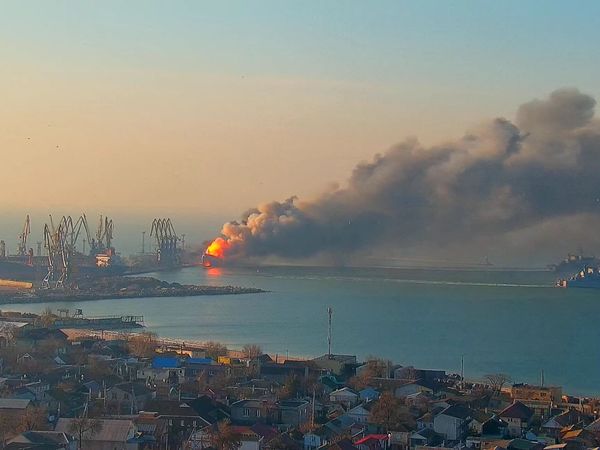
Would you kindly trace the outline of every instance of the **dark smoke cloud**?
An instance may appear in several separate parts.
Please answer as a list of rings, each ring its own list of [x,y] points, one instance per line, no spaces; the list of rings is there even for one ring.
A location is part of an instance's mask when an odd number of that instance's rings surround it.
[[[271,256],[302,258],[324,253],[337,254],[375,249],[401,254],[403,249],[441,254],[448,249],[481,258],[489,250],[501,257],[502,247],[527,253],[556,242],[566,242],[565,246],[586,243],[586,234],[598,234],[587,228],[600,217],[600,125],[594,117],[595,99],[574,89],[562,89],[554,92],[547,99],[531,101],[518,108],[515,123],[500,117],[477,128],[459,140],[432,147],[424,147],[415,140],[406,141],[356,166],[346,186],[325,193],[313,201],[301,201],[294,197],[282,202],[271,202],[247,211],[239,221],[225,224],[221,232],[231,245],[230,256]],[[518,250],[511,243],[520,242]]]

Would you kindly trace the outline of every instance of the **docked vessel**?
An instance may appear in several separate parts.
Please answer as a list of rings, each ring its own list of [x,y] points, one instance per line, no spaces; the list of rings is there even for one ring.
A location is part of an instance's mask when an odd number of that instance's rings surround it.
[[[561,276],[565,276],[576,273],[588,267],[600,267],[600,259],[593,256],[584,256],[582,251],[577,254],[568,254],[566,258],[559,263],[550,265],[549,268]]]
[[[568,288],[591,288],[600,289],[600,267],[586,266],[580,271],[568,278],[559,279],[557,282],[557,287]]]

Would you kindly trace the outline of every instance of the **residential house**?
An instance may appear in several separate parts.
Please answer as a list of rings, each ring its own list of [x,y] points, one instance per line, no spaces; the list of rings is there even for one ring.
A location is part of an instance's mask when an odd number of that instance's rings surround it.
[[[101,428],[98,432],[94,433],[87,431],[83,433],[83,438],[80,444],[80,449],[91,450],[137,450],[138,445],[128,442],[135,437],[135,430],[134,423],[130,420],[106,419],[98,419],[101,424]],[[74,419],[66,418],[59,418],[54,431],[62,433],[72,433],[72,424]],[[75,439],[80,439],[76,435]]]
[[[529,428],[534,415],[534,411],[520,401],[516,401],[507,407],[497,415],[508,424],[508,434],[512,437],[521,437],[525,431]]]
[[[40,328],[23,328],[18,334],[16,338],[16,343],[19,345],[31,348],[38,348],[41,344],[45,345],[52,344],[56,349],[56,354],[62,354],[66,353],[69,346],[71,345],[67,334],[58,329]],[[56,355],[48,355],[52,357]]]
[[[28,399],[35,402],[39,402],[43,400],[46,392],[50,389],[50,385],[45,382],[39,381],[37,382],[28,383],[16,389],[12,396],[15,398]]]
[[[354,445],[350,439],[345,438],[338,441],[334,443],[326,445],[326,446],[322,448],[325,450],[358,450],[358,447],[354,446]]]
[[[204,395],[193,400],[185,402],[194,410],[206,423],[214,424],[221,421],[230,419],[230,411],[229,407],[215,400],[208,396]]]
[[[424,428],[420,430],[413,432],[410,436],[410,447],[414,448],[418,446],[434,446],[441,443],[442,439],[433,429],[429,428]]]
[[[600,436],[600,418],[598,419],[597,419],[585,427],[586,430],[590,431],[599,436]]]
[[[185,370],[181,363],[181,359],[177,357],[162,357],[164,356],[154,358],[150,367],[143,367],[137,371],[137,377],[139,380],[143,380],[149,385],[155,385],[159,383],[174,385],[184,382]]]
[[[593,433],[587,430],[583,429],[579,429],[575,430],[572,430],[562,434],[561,439],[562,442],[575,442],[580,443],[582,447],[593,448],[598,447],[599,441]]]
[[[472,410],[459,404],[448,407],[434,417],[434,431],[443,436],[443,438],[449,441],[462,441],[467,434],[468,430],[468,425],[472,418]]]
[[[431,412],[427,412],[420,417],[416,420],[417,430],[420,430],[428,428],[433,429],[434,427],[434,416]]]
[[[352,408],[345,413],[345,415],[353,419],[357,423],[365,424],[369,422],[369,418],[371,413],[371,409],[374,403],[375,402],[367,402],[369,403],[360,404]]]
[[[397,398],[401,398],[405,397],[419,393],[423,393],[434,394],[434,388],[430,383],[420,380],[419,381],[409,382],[403,385],[398,387],[394,390],[394,394]]]
[[[584,427],[590,431],[593,431],[587,427],[591,425],[591,418],[577,410],[570,409],[552,417],[541,425],[543,430],[548,436],[555,438],[560,437],[560,431],[564,428],[573,425]],[[600,432],[600,426],[598,430]]]
[[[315,365],[309,361],[299,361],[287,360],[283,363],[271,362],[259,362],[259,367],[258,368],[260,376],[266,380],[278,382],[283,384],[289,379],[293,377],[300,379],[306,379],[312,376],[317,377],[319,372]]]
[[[201,379],[209,386],[213,385],[216,381],[228,376],[232,373],[232,367],[224,364],[218,364],[213,360],[209,358],[187,358],[183,363],[185,380],[189,382],[195,382]]]
[[[337,379],[333,374],[327,374],[319,377],[319,381],[323,388],[323,393],[328,394],[345,386],[345,384]]]
[[[508,424],[494,414],[479,410],[472,410],[472,418],[469,424],[470,435],[503,438],[509,434],[507,433]]]
[[[527,384],[513,384],[510,390],[512,400],[521,402],[532,410],[535,416],[546,419],[550,416],[552,406],[561,402],[562,398],[562,387],[556,387],[536,386]]]
[[[143,413],[147,415],[154,413],[157,421],[160,422],[160,427],[165,430],[160,439],[165,439],[159,443],[166,446],[168,444],[169,448],[174,448],[181,444],[194,429],[202,428],[210,424],[206,421],[192,408],[185,401],[174,400],[152,399],[146,403]]]
[[[359,394],[347,387],[345,387],[329,393],[329,398],[330,402],[340,404],[345,406],[349,408],[357,404],[359,400]]]
[[[372,387],[367,387],[358,392],[361,401],[365,401],[367,402],[376,400],[379,398],[380,394],[378,390]]]
[[[168,422],[163,419],[159,419],[157,412],[147,412],[141,411],[134,420],[134,424],[136,429],[136,437],[139,442],[144,444],[139,446],[144,449],[148,448],[152,449],[156,448],[160,448],[161,444],[165,445],[167,441]]]
[[[583,448],[579,443],[575,442],[571,441],[573,442],[569,442],[558,444],[551,445],[545,446],[543,450],[583,450]]]
[[[447,378],[446,372],[442,370],[418,369],[409,366],[407,367],[400,367],[396,368],[393,372],[393,376],[395,379],[416,381],[418,380],[422,381],[426,383],[435,383],[439,381]]]
[[[131,414],[144,409],[147,402],[155,397],[154,392],[148,388],[145,384],[137,382],[126,382],[117,384],[108,389],[106,393],[108,404],[112,406],[118,412]]]
[[[0,415],[16,418],[17,419],[23,416],[29,409],[33,407],[32,401],[28,399],[4,398],[0,398]]]
[[[252,425],[258,423],[263,423],[285,427],[297,427],[307,423],[310,419],[310,402],[303,400],[288,400],[280,401],[275,403],[257,399],[246,399],[234,403],[230,406],[231,412],[231,419],[234,424],[247,425]]]
[[[251,425],[255,423],[267,423],[268,417],[268,411],[269,407],[267,402],[257,399],[246,399],[235,402],[230,405],[231,415],[231,419],[234,424],[247,425]]]
[[[370,434],[354,442],[354,446],[360,450],[385,450],[390,448],[390,436],[386,434]]]
[[[271,423],[287,427],[294,427],[292,428],[300,427],[310,421],[310,409],[311,404],[307,401],[293,399],[295,400],[284,400],[277,403],[276,407],[273,411],[274,415],[271,420]]]
[[[75,439],[72,435],[66,433],[53,431],[26,431],[10,439],[3,448],[7,450],[15,450],[19,449],[24,450],[28,449],[53,450],[78,450],[78,445]]]
[[[353,355],[343,355],[327,354],[311,360],[318,368],[335,375],[342,375],[349,376],[354,374],[357,363],[357,358]]]
[[[263,437],[254,431],[251,427],[247,426],[232,426],[232,431],[236,433],[240,436],[240,442],[241,444],[238,448],[238,450],[261,450],[263,442]]]

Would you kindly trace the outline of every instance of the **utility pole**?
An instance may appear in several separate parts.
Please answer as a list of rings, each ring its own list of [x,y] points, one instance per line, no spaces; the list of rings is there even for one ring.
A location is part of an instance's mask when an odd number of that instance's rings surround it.
[[[182,251],[185,250],[185,236],[187,235],[183,234],[181,235],[182,237]]]
[[[464,387],[464,355],[461,355],[461,387]]]
[[[146,231],[143,231],[142,234],[142,252],[140,253],[145,254],[145,239]]]
[[[328,307],[327,311],[328,313],[328,358],[331,359],[332,355],[331,349],[332,345],[332,315],[333,311],[332,307]]]
[[[544,371],[542,368],[540,376],[541,387],[544,387],[545,382]]]
[[[315,418],[315,404],[316,388],[313,388],[312,403],[312,409],[311,426],[311,430],[315,429],[314,428]]]

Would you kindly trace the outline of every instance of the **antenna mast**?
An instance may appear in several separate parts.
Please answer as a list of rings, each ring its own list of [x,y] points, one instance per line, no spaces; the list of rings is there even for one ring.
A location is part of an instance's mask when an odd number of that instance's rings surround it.
[[[331,350],[332,342],[332,317],[333,309],[329,306],[327,310],[328,314],[328,357],[331,358],[332,354]]]

